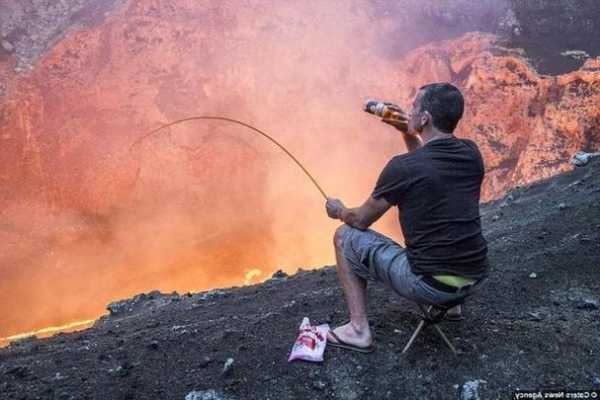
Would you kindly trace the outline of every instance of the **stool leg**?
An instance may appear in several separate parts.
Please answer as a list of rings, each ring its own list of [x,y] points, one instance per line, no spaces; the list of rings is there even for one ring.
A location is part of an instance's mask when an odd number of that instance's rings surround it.
[[[454,354],[457,354],[457,352],[455,348],[443,332],[437,325],[433,325],[436,330],[446,344],[451,350]]]
[[[406,352],[410,347],[417,336],[422,329],[425,324],[425,320],[421,320],[418,325],[416,329],[411,337],[409,341],[404,348],[402,352],[402,354],[406,353]]]

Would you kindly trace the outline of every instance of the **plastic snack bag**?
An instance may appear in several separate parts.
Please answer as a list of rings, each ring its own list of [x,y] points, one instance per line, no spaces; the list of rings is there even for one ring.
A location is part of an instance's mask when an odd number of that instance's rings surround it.
[[[308,317],[304,317],[299,329],[299,334],[293,346],[288,362],[295,360],[302,360],[314,362],[322,362],[327,339],[327,333],[329,330],[329,325],[327,324],[316,326],[311,325]]]

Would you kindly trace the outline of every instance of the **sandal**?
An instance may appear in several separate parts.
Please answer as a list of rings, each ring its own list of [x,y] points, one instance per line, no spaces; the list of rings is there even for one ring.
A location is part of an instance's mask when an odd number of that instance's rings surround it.
[[[328,341],[327,344],[333,347],[341,348],[342,349],[354,351],[362,353],[371,353],[375,350],[375,346],[372,344],[366,347],[362,347],[347,343],[342,340],[330,329],[329,333],[337,342]]]

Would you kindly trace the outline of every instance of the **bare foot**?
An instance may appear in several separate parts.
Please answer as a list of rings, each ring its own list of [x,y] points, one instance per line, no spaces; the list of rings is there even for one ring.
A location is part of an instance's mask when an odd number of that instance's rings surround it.
[[[338,327],[332,331],[344,342],[358,347],[366,347],[370,346],[373,342],[371,332],[369,328],[361,331],[357,330],[350,322],[346,324]],[[335,343],[337,342],[335,338],[333,338],[328,332],[328,341]]]

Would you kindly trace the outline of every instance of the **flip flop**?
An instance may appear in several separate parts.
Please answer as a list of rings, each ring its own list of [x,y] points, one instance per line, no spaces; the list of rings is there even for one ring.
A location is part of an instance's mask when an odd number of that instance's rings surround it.
[[[343,341],[330,329],[329,334],[337,341],[335,342],[328,341],[327,344],[333,347],[354,351],[362,353],[371,353],[376,350],[374,345],[370,345],[366,347],[362,347],[350,344]]]

